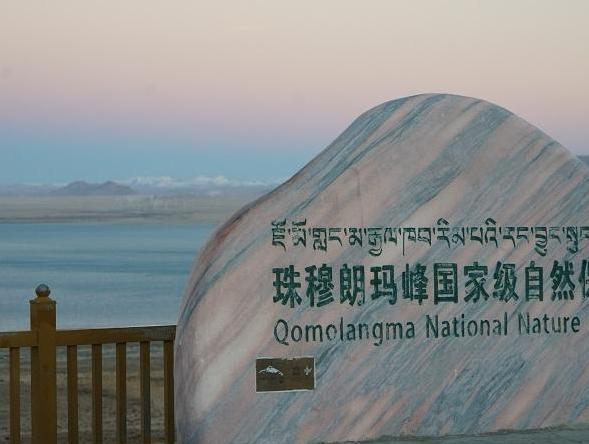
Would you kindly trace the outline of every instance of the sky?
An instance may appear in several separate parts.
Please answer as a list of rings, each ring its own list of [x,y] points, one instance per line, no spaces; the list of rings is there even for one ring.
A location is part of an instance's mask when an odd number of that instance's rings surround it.
[[[445,92],[482,98],[503,106],[536,125],[576,154],[589,154],[589,1],[356,1],[334,0],[260,1],[106,0],[33,2],[18,0],[0,0],[0,183],[64,183],[75,180],[101,181],[139,176],[169,176],[183,178],[220,175],[241,180],[274,180],[291,176],[330,143],[362,112],[385,101],[420,93]]]

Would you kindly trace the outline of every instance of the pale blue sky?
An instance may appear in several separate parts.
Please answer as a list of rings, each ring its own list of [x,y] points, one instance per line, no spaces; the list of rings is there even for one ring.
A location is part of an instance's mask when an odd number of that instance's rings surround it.
[[[101,134],[43,131],[16,131],[12,128],[0,128],[2,161],[0,165],[1,183],[65,183],[76,180],[98,181],[121,180],[139,176],[170,176],[180,178],[223,175],[229,178],[272,181],[288,178],[304,165],[322,148],[330,142],[329,138],[319,135],[312,137],[302,133],[299,137],[281,137],[277,134],[273,140],[231,137],[221,134],[204,142],[174,134],[153,134],[145,135],[140,132],[127,134]]]
[[[581,0],[562,2],[543,0],[348,1],[344,0],[277,2],[273,0],[215,1],[95,1],[57,0],[41,4],[16,0],[4,0],[0,5],[0,183],[61,183],[81,179],[96,181],[144,176],[170,176],[184,178],[205,175],[244,179],[270,180],[290,176],[333,140],[360,113],[384,101],[419,93],[446,92],[487,99],[509,109],[543,130],[574,152],[589,154],[589,26],[589,2]]]

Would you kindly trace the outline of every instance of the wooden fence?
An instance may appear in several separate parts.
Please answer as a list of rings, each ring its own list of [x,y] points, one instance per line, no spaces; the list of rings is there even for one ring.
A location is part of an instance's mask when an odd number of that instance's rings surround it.
[[[77,346],[91,345],[92,442],[98,444],[103,442],[102,412],[102,344],[116,344],[116,441],[122,444],[127,443],[126,343],[139,343],[140,351],[139,359],[141,420],[141,443],[151,443],[150,380],[150,342],[163,341],[164,413],[164,431],[165,443],[175,442],[174,413],[173,348],[176,326],[163,326],[63,330],[56,330],[56,303],[49,297],[50,289],[44,284],[36,288],[36,298],[30,301],[30,331],[0,332],[0,347],[9,349],[10,440],[12,444],[21,443],[20,392],[20,348],[29,347],[31,352],[31,421],[32,443],[37,444],[55,444],[57,440],[57,400],[56,355],[57,347],[67,347],[67,395],[68,443],[79,444],[78,419],[78,393]]]

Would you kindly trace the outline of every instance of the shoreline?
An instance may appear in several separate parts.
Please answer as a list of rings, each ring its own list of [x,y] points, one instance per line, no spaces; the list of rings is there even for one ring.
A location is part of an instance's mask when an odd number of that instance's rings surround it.
[[[155,196],[143,195],[121,196],[88,196],[84,197],[64,196],[23,197],[13,196],[0,196],[0,206],[3,210],[0,216],[0,224],[69,223],[178,223],[182,224],[199,223],[220,223],[249,202],[257,198],[260,194],[244,194],[242,195],[193,196]]]

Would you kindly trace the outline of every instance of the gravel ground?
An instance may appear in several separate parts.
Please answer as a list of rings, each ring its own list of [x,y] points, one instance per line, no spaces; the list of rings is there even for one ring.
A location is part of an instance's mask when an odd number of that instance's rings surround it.
[[[370,443],[387,444],[493,444],[497,443],[508,444],[589,444],[589,425],[581,427],[561,428],[554,428],[516,432],[502,432],[479,435],[457,436],[426,438],[415,438],[411,437],[391,439],[392,438],[383,438],[376,440],[361,442],[364,444]],[[346,444],[353,443],[351,441]]]

